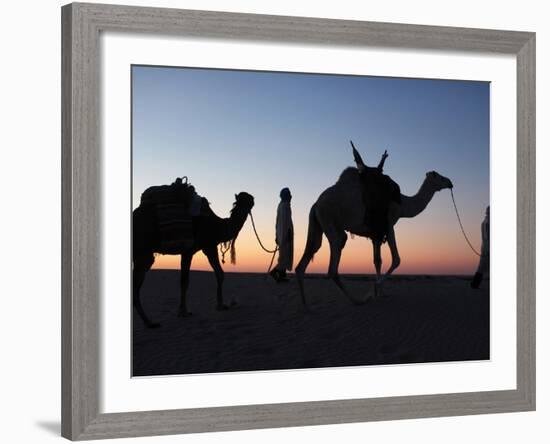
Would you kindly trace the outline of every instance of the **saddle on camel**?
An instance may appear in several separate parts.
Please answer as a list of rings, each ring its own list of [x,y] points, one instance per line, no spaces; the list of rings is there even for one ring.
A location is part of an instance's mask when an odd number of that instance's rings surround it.
[[[367,236],[374,240],[385,242],[389,226],[388,215],[389,207],[391,202],[401,203],[401,194],[399,185],[388,176],[382,173],[385,161],[388,156],[387,151],[384,152],[380,161],[377,167],[370,167],[365,165],[360,155],[356,149],[352,141],[350,141],[353,151],[354,159],[358,167],[359,175],[362,186],[362,196],[365,207],[365,223],[368,229]]]
[[[184,176],[175,180],[171,185],[150,186],[141,194],[140,206],[153,205],[155,209],[160,237],[161,250],[168,252],[178,252],[183,247],[190,246],[194,241],[193,226],[193,218],[199,216],[208,209],[208,204],[207,200],[198,195],[194,187],[188,182],[188,178]]]

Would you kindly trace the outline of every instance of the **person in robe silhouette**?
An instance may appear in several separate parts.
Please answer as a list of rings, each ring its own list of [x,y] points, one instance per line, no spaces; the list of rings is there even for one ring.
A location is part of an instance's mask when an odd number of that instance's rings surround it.
[[[291,270],[293,265],[293,240],[294,236],[293,227],[291,207],[290,203],[292,198],[291,191],[287,188],[283,188],[280,192],[280,202],[277,209],[276,224],[276,243],[278,247],[278,261],[275,267],[271,270],[270,275],[274,278],[276,282],[283,282],[288,281],[286,270]]]

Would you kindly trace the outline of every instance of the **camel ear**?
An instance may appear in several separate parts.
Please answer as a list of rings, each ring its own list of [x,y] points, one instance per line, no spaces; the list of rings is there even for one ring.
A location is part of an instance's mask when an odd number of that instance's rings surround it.
[[[351,145],[355,162],[359,171],[360,172],[364,171],[366,167],[359,153],[356,149],[352,141],[350,140]]]

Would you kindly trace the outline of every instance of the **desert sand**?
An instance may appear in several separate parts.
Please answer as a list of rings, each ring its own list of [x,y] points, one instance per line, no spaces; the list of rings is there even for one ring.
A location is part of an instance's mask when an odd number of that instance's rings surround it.
[[[133,315],[133,376],[141,376],[326,367],[364,365],[479,360],[489,359],[489,282],[484,280],[479,290],[471,290],[467,276],[393,276],[386,283],[385,289],[387,296],[360,306],[354,305],[340,293],[332,282],[321,276],[309,274],[305,281],[307,295],[312,311],[307,313],[302,307],[296,283],[292,275],[290,283],[278,284],[263,274],[226,273],[224,292],[226,303],[237,301],[237,308],[219,313],[215,308],[216,282],[212,272],[191,271],[188,305],[193,317],[177,318],[179,299],[179,271],[155,270],[148,273],[141,293],[144,307],[154,320],[161,323],[161,328],[147,329],[137,315]],[[354,295],[362,296],[372,289],[373,277],[344,276],[344,282]]]

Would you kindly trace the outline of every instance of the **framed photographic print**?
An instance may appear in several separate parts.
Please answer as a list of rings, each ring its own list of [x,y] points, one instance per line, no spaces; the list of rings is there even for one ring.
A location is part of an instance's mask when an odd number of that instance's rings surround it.
[[[91,439],[533,410],[535,406],[535,42],[534,33],[89,4],[63,6],[63,170],[62,435],[71,439]]]

